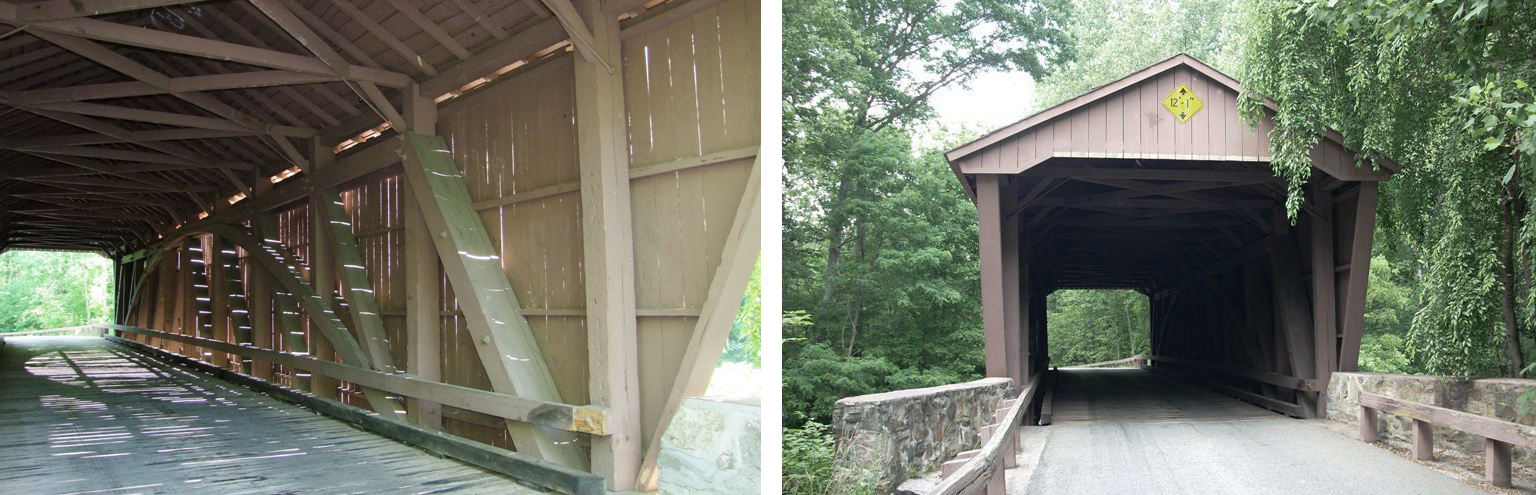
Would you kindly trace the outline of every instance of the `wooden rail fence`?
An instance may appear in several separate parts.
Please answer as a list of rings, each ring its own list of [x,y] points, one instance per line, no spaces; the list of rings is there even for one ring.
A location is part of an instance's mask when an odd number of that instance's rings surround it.
[[[1024,414],[1034,399],[1040,380],[1040,374],[1036,374],[1015,399],[1004,401],[1005,408],[997,411],[995,416],[997,423],[982,429],[983,446],[979,449],[958,454],[955,460],[947,462],[941,467],[942,481],[928,495],[1004,495],[1006,491],[1005,469],[1016,465],[1018,431]]]
[[[102,330],[99,325],[85,325],[81,326],[65,327],[49,329],[14,332],[0,333],[0,338],[7,337],[36,336],[98,336],[102,335]]]
[[[1373,443],[1378,441],[1377,413],[1381,412],[1407,417],[1413,420],[1413,452],[1416,459],[1428,461],[1433,459],[1433,433],[1431,425],[1438,425],[1481,436],[1485,438],[1485,475],[1489,483],[1504,488],[1511,488],[1512,446],[1536,449],[1536,427],[1529,426],[1461,411],[1387,397],[1367,392],[1360,392],[1360,433],[1362,441]]]
[[[1096,362],[1069,366],[1063,366],[1060,368],[1112,368],[1129,367],[1138,368],[1144,366],[1147,361],[1146,357],[1139,355],[1133,356],[1117,360]]]

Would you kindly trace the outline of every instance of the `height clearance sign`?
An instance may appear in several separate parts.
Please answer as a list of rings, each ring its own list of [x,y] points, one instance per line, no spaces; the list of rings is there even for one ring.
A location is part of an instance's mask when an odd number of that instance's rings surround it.
[[[1174,91],[1163,100],[1163,106],[1176,118],[1182,123],[1186,123],[1204,107],[1203,103],[1186,84],[1181,83]]]

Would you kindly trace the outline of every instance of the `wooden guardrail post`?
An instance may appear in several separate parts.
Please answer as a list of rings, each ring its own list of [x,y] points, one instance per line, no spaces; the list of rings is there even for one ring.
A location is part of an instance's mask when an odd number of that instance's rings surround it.
[[[1413,452],[1416,459],[1426,461],[1433,460],[1433,436],[1432,425],[1428,422],[1414,418],[1413,423]]]
[[[1380,412],[1405,416],[1413,421],[1414,442],[1413,451],[1415,459],[1428,461],[1433,459],[1433,438],[1432,425],[1440,425],[1480,436],[1485,439],[1485,475],[1489,483],[1504,488],[1511,488],[1512,447],[1516,445],[1527,448],[1536,448],[1536,427],[1451,409],[1390,398],[1363,391],[1359,398],[1361,406],[1361,439],[1368,442],[1377,441],[1376,416]]]
[[[1490,484],[1503,488],[1512,488],[1511,470],[1512,458],[1511,444],[1490,438],[1485,438],[1485,476]]]
[[[1369,443],[1376,443],[1379,439],[1377,424],[1377,414],[1375,410],[1368,407],[1362,406],[1359,408],[1360,414],[1360,437],[1362,441]]]

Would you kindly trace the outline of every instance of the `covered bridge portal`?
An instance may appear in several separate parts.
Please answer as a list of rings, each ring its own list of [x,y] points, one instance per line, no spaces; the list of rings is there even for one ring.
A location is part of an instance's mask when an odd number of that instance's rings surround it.
[[[1335,133],[1324,137],[1312,152],[1313,169],[1299,221],[1293,227],[1284,214],[1285,185],[1269,170],[1268,116],[1254,127],[1241,122],[1237,108],[1238,82],[1189,56],[1180,55],[1101,87],[949,152],[946,158],[978,206],[987,375],[1009,377],[1022,384],[1048,366],[1045,296],[1057,289],[1135,289],[1151,298],[1152,369],[1197,381],[1265,407],[1300,418],[1322,415],[1321,399],[1331,372],[1355,370],[1360,343],[1378,184],[1392,171],[1357,167],[1355,158]]]
[[[580,493],[657,489],[661,437],[686,398],[702,395],[719,360],[759,251],[759,2],[755,0],[0,0],[0,249],[70,249],[104,252],[118,261],[115,324],[95,327],[126,347],[63,348],[47,342],[10,347],[2,376],[33,377],[55,359],[111,358],[128,350],[170,360],[172,354],[324,400],[322,405],[387,434],[549,489]],[[181,486],[175,466],[144,456],[53,457],[47,446],[0,445],[0,460],[59,468],[0,473],[0,487],[51,486],[46,473],[128,471]],[[219,472],[272,480],[253,492],[335,492],[323,477],[311,485],[254,464],[230,463]],[[0,383],[9,394],[0,410],[0,437],[19,436],[28,416],[47,398],[17,396],[27,389]],[[135,408],[123,394],[102,394],[105,420]],[[90,369],[75,368],[83,388],[97,386]],[[230,441],[206,451],[266,447]],[[231,424],[261,430],[263,418],[247,417]],[[88,493],[122,486],[71,487]]]

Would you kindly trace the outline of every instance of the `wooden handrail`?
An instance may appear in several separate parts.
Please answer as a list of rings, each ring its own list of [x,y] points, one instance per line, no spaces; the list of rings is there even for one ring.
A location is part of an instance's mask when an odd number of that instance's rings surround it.
[[[49,329],[0,333],[0,337],[30,336],[68,334],[79,334],[92,331],[99,331],[98,325],[94,324],[69,327],[64,327]]]
[[[415,375],[403,373],[385,373],[341,363],[220,341],[129,326],[112,324],[94,325],[106,330],[140,334],[193,345],[226,353],[255,358],[303,370],[318,372],[337,379],[388,392],[489,415],[559,429],[601,436],[610,434],[605,429],[607,408],[592,406],[580,406],[542,401],[421,379]]]
[[[1135,362],[1137,360],[1142,360],[1147,359],[1141,355],[1136,355],[1130,357],[1117,360],[1088,363],[1069,366],[1061,366],[1061,368],[1085,368],[1106,367],[1116,365],[1127,364]]]
[[[1480,436],[1485,439],[1485,475],[1491,484],[1506,488],[1511,487],[1511,446],[1516,445],[1527,448],[1536,448],[1536,427],[1442,407],[1387,397],[1364,391],[1359,394],[1361,440],[1372,444],[1379,439],[1377,432],[1377,411],[1408,417],[1414,421],[1414,454],[1417,459],[1430,461],[1433,457],[1433,434],[1430,425],[1439,425]]]
[[[1023,389],[992,436],[974,457],[969,460],[950,476],[945,477],[928,495],[958,495],[964,493],[976,493],[976,488],[986,486],[991,477],[1004,476],[1001,456],[1003,444],[1014,441],[1016,432],[1022,420],[1023,412],[1031,405],[1041,376],[1037,373]],[[990,472],[990,477],[983,478]],[[1011,449],[1017,445],[1010,445]]]

